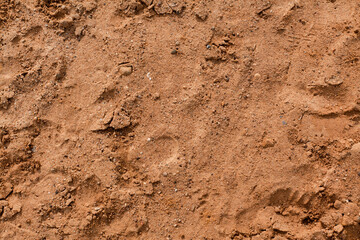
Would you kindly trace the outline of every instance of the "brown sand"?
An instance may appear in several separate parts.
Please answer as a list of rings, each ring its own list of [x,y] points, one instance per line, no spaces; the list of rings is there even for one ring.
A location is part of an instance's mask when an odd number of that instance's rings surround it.
[[[360,7],[359,0],[182,0],[0,0],[0,239],[202,239],[278,239],[316,240],[335,239],[355,240],[360,238]]]

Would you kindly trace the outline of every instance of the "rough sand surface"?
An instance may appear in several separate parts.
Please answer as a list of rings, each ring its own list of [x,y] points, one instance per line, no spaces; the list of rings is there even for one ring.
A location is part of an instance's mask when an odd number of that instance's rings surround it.
[[[196,239],[206,240],[229,239],[360,240],[360,4],[357,0],[209,0],[205,1],[185,0],[0,0],[0,239],[151,239]]]

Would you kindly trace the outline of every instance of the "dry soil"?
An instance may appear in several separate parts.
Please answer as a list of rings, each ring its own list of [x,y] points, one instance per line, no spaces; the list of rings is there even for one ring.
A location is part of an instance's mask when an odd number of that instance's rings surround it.
[[[360,0],[113,0],[0,0],[0,239],[110,239],[182,239],[205,240],[230,239],[355,240],[360,238]]]

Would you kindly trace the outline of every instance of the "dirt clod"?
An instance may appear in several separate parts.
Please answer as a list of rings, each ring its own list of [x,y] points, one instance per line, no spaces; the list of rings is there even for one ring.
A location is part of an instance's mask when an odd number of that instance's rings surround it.
[[[336,209],[340,209],[341,205],[342,205],[341,201],[337,200],[336,200],[334,204],[334,208]]]
[[[339,224],[340,225],[336,225],[334,228],[334,231],[337,233],[341,233],[342,232],[344,228],[343,225]]]
[[[3,200],[7,198],[11,193],[13,189],[13,188],[12,184],[11,184],[7,182],[0,184],[0,200]]]

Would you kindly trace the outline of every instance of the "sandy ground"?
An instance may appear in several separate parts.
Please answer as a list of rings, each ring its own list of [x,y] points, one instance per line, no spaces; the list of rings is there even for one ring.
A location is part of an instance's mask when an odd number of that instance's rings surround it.
[[[185,239],[202,240],[233,239],[360,240],[360,2],[356,0],[209,0],[205,1],[181,0],[0,0],[0,239],[32,239]]]

